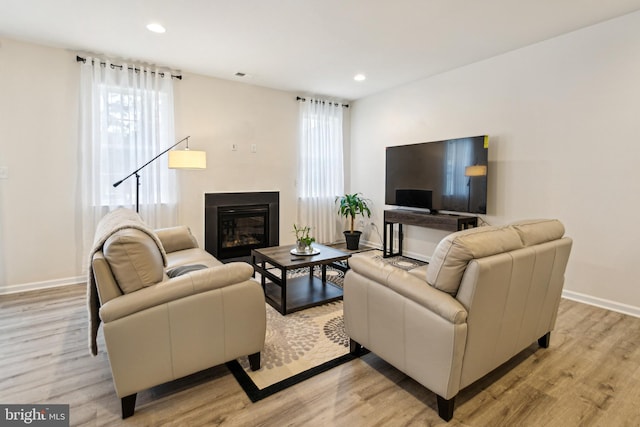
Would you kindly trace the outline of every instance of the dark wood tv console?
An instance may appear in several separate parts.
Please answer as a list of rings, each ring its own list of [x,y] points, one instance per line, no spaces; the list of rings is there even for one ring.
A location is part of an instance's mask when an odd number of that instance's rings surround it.
[[[403,224],[437,229],[452,232],[477,227],[478,218],[474,216],[469,216],[445,214],[434,214],[418,211],[400,209],[384,210],[383,251],[383,257],[389,257],[402,255],[403,229]],[[394,225],[398,223],[398,251],[394,253]]]

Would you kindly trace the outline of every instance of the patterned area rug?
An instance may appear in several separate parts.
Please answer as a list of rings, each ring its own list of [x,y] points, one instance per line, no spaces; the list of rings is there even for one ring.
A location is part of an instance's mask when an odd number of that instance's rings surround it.
[[[230,369],[251,400],[255,402],[354,358],[349,353],[349,340],[344,331],[342,301],[337,301],[283,316],[267,304],[267,331],[265,339],[265,347],[261,355],[261,369],[255,372],[250,370],[247,356],[226,364]]]
[[[418,267],[423,266],[427,264],[427,262],[401,256],[396,256],[387,258],[383,258],[382,251],[374,250],[363,253],[363,255],[372,257],[376,259],[379,259],[398,268],[408,271]]]
[[[226,364],[253,403],[277,392],[355,358],[349,352],[349,339],[344,330],[343,311],[342,301],[337,301],[283,316],[267,304],[267,330],[265,340],[265,347],[261,355],[261,369],[255,372],[250,370],[247,356]],[[426,263],[402,257],[382,258],[382,251],[372,250],[360,254],[378,258],[399,268],[410,270]],[[337,269],[327,268],[327,280],[342,288],[345,273]],[[307,269],[301,269],[290,272],[291,277],[309,274]],[[320,276],[320,269],[316,268],[314,275]]]

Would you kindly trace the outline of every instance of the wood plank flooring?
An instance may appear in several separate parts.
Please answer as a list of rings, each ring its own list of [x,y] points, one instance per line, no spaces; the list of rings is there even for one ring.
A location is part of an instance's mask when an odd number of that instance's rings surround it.
[[[71,424],[93,426],[187,426],[431,426],[446,424],[437,416],[435,395],[373,354],[366,355],[256,403],[251,403],[225,366],[218,366],[183,379],[139,393],[135,416],[121,421],[119,401],[114,392],[103,338],[99,336],[100,355],[92,357],[88,350],[86,301],[84,285],[0,297],[0,403],[70,403]],[[548,350],[533,345],[506,364],[461,392],[458,396],[452,426],[640,426],[640,319],[562,299],[557,324]]]

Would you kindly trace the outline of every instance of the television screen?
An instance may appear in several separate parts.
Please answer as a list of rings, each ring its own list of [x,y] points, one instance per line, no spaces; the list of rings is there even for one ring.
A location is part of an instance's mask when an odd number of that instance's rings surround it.
[[[385,204],[390,205],[426,209],[434,213],[441,210],[446,211],[486,214],[487,196],[488,136],[471,137],[397,146],[386,147],[386,173]]]

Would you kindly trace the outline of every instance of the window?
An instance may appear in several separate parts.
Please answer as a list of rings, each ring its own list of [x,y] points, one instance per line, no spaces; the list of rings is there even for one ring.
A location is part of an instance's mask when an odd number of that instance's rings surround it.
[[[167,156],[162,156],[146,166],[139,172],[141,185],[137,186],[135,176],[127,177],[134,171],[141,167],[175,143],[173,103],[173,83],[169,72],[157,72],[148,68],[113,65],[109,61],[87,58],[85,62],[80,62],[80,103],[79,137],[80,164],[79,183],[83,233],[83,253],[90,252],[97,223],[109,211],[119,207],[136,208],[136,189],[139,189],[139,214],[152,229],[176,225],[177,213],[177,187],[173,170],[168,169]],[[112,184],[127,178],[116,188]]]
[[[336,213],[335,198],[343,194],[344,186],[343,143],[343,107],[339,104],[327,101],[308,99],[300,104],[298,172],[297,186],[298,190],[298,224],[311,227],[313,236],[318,242],[329,243],[337,240],[336,234],[338,217]]]
[[[169,108],[168,102],[169,94],[159,91],[143,91],[102,84],[99,89],[100,97],[100,116],[105,119],[106,137],[99,142],[100,156],[99,179],[100,190],[95,195],[94,202],[95,206],[107,206],[115,204],[126,206],[135,204],[135,177],[130,177],[131,183],[114,189],[113,184],[125,177],[154,157],[167,147],[159,147],[154,139],[141,137],[144,131],[145,110],[143,98],[156,98],[159,115],[151,120],[157,120],[159,129],[169,129],[169,124],[162,122],[170,115],[162,111]],[[161,173],[167,169],[166,159],[158,158],[158,166],[159,191],[149,191],[144,198],[144,204],[175,203],[175,192],[169,191],[171,187],[168,182],[171,172]],[[141,180],[147,179],[147,168],[152,168],[156,166],[152,164],[140,172]],[[173,143],[166,142],[168,147]]]

